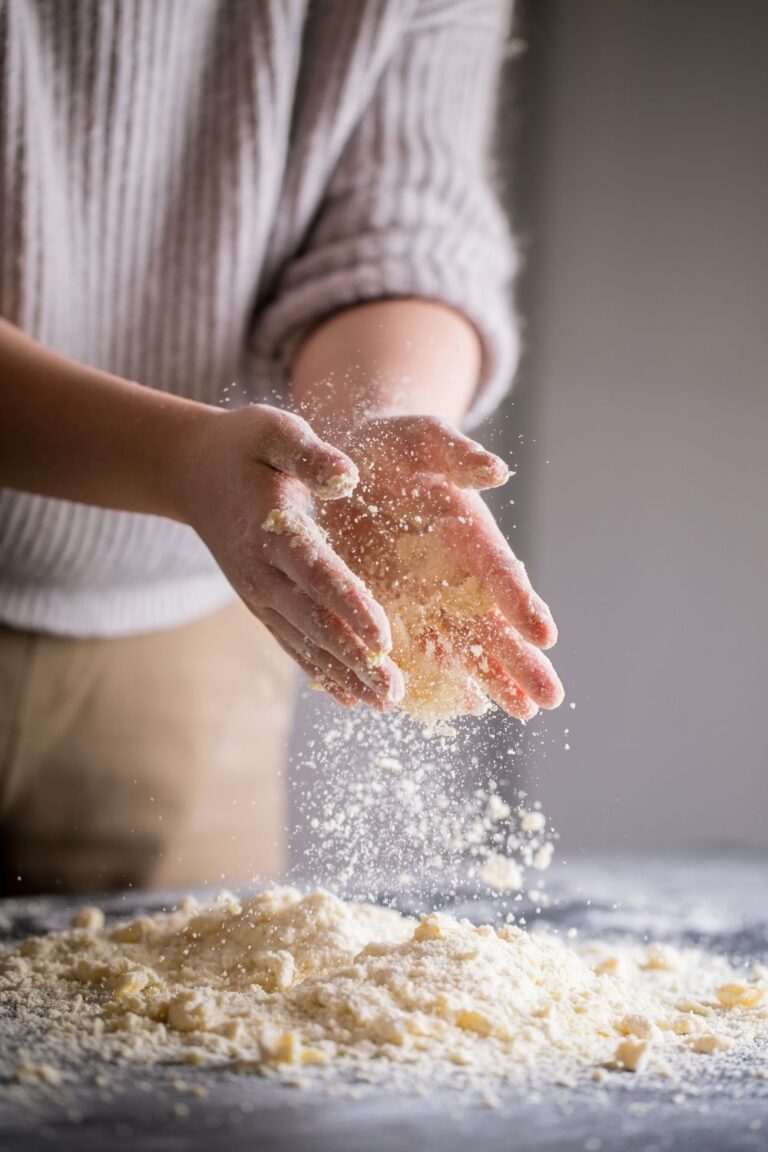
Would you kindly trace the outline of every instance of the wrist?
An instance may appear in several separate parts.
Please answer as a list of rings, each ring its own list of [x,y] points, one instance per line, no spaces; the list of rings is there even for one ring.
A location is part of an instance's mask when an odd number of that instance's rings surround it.
[[[481,347],[475,330],[463,316],[436,302],[412,299],[393,299],[361,305],[339,312],[309,334],[297,353],[292,372],[293,395],[297,408],[321,434],[331,437],[370,418],[388,415],[420,415],[441,417],[458,426],[472,400],[480,373]]]
[[[154,466],[151,470],[152,501],[158,514],[194,526],[197,484],[208,455],[206,445],[213,422],[224,417],[227,413],[215,407],[177,397],[164,396],[153,431],[154,441]]]

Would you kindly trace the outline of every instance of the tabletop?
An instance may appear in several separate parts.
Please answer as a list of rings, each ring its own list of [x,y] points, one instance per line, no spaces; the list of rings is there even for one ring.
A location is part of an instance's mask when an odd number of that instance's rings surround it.
[[[768,1081],[753,1078],[744,1067],[728,1062],[717,1075],[702,1075],[701,1084],[681,1096],[675,1083],[647,1077],[618,1077],[592,1086],[554,1086],[545,1092],[505,1084],[490,1101],[440,1088],[426,1097],[371,1085],[345,1083],[297,1088],[280,1081],[195,1068],[119,1068],[110,1076],[108,1093],[94,1089],[90,1075],[79,1093],[62,1100],[49,1090],[30,1108],[0,1080],[0,1152],[29,1152],[70,1148],[85,1152],[124,1149],[133,1152],[197,1152],[221,1148],[241,1152],[392,1152],[417,1148],[422,1152],[466,1152],[468,1144],[489,1152],[666,1152],[762,1152],[768,1148]],[[545,924],[576,929],[582,937],[625,937],[699,946],[738,961],[768,962],[768,854],[710,850],[682,855],[586,856],[559,864],[549,881],[550,906],[539,914]],[[67,925],[76,902],[54,898],[0,901],[0,942]],[[169,905],[174,893],[122,894],[100,901],[108,914],[125,915]],[[447,902],[435,893],[434,902],[477,921],[494,919],[494,908],[467,891]],[[0,1019],[0,1057],[24,1043],[10,1019]],[[768,1035],[760,1059],[768,1057]]]

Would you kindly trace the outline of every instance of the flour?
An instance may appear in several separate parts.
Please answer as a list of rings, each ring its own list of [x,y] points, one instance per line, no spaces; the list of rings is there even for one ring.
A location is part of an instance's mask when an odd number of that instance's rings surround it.
[[[405,694],[400,705],[405,712],[422,721],[429,731],[445,734],[453,733],[446,721],[461,715],[483,715],[492,705],[483,685],[490,679],[490,665],[482,647],[469,641],[473,623],[495,607],[478,580],[437,553],[428,534],[400,534],[394,525],[390,526],[388,548],[349,552],[344,540],[335,541],[336,550],[372,591],[384,609],[392,627],[393,642],[391,654],[405,679]],[[291,537],[291,547],[310,547],[328,539],[323,526],[297,511],[274,508],[261,525],[266,533]],[[370,664],[377,665],[386,653],[374,653]],[[468,655],[474,663],[468,672]],[[312,686],[322,690],[321,681]]]
[[[517,892],[523,888],[523,871],[515,860],[496,853],[490,853],[482,864],[479,872],[480,878],[484,884],[499,891],[506,891]]]
[[[546,826],[546,816],[540,811],[531,811],[523,810],[520,815],[520,825],[522,830],[526,832],[538,833],[543,831]]]
[[[338,509],[328,505],[317,509],[319,522],[328,526],[333,547],[372,592],[385,611],[391,625],[393,645],[391,655],[405,677],[405,694],[400,704],[402,710],[423,723],[430,732],[450,733],[450,720],[463,715],[479,716],[490,710],[499,691],[493,660],[477,640],[478,628],[497,607],[479,580],[456,560],[450,548],[438,540],[435,521],[401,509],[396,500],[383,505],[369,503],[367,472],[364,468],[362,482],[351,497],[341,529],[335,521]],[[410,496],[419,496],[418,485]],[[537,711],[531,703],[529,715]]]
[[[438,891],[448,896],[470,882],[512,894],[524,891],[528,878],[535,875],[539,889],[542,878],[533,863],[548,864],[552,856],[545,847],[558,836],[528,793],[514,787],[524,749],[519,731],[510,720],[509,744],[497,749],[486,748],[487,736],[480,720],[464,720],[454,739],[425,738],[421,725],[404,716],[374,717],[354,713],[330,724],[322,712],[316,730],[303,741],[301,774],[296,774],[294,869],[290,878],[299,884],[321,882],[346,896],[368,898],[370,894],[407,888],[413,896],[418,887],[422,906],[431,906],[431,893]]]
[[[353,1069],[361,1078],[407,1076],[408,1083],[437,1081],[459,1071],[479,1086],[501,1080],[567,1083],[595,1073],[695,1076],[696,1060],[722,1060],[732,1049],[749,1050],[760,1063],[758,1044],[768,1033],[768,988],[763,971],[734,970],[725,961],[692,949],[676,949],[673,964],[658,965],[658,951],[641,944],[585,944],[576,951],[553,933],[530,933],[510,924],[498,930],[434,913],[412,920],[388,908],[345,902],[327,892],[275,888],[241,901],[227,892],[207,906],[188,899],[175,911],[102,926],[97,911],[78,913],[75,927],[0,951],[0,1004],[19,1019],[31,1041],[14,1070],[19,1081],[59,1082],[58,1061],[96,1054],[105,1061],[181,1062],[244,1071],[309,1077]]]

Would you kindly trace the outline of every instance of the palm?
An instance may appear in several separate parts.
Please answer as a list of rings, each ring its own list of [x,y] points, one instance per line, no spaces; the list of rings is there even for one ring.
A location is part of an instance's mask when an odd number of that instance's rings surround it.
[[[560,702],[562,689],[551,665],[539,648],[553,642],[555,633],[547,608],[530,586],[522,564],[512,554],[479,493],[471,488],[497,484],[507,470],[493,457],[443,425],[423,418],[395,418],[373,422],[348,449],[360,468],[361,481],[351,499],[322,507],[322,520],[337,551],[366,582],[389,615],[393,631],[393,657],[407,675],[406,707],[418,716],[483,711],[489,699],[525,720],[537,712],[537,705],[551,707]]]

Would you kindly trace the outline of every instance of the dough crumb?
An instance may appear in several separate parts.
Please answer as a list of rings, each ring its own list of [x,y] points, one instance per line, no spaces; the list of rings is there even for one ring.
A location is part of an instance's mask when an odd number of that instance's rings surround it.
[[[744,1008],[751,1009],[759,1006],[765,1001],[765,989],[756,985],[748,985],[741,983],[735,982],[721,985],[715,989],[715,994],[720,1004],[726,1008]]]
[[[36,1084],[40,1083],[58,1087],[63,1081],[63,1076],[57,1068],[45,1063],[38,1064],[30,1062],[20,1062],[15,1069],[15,1078],[18,1083],[25,1084]]]
[[[609,1066],[615,1068],[633,1072],[644,1072],[648,1066],[650,1058],[650,1046],[647,1040],[628,1037],[620,1042],[615,1051]]]
[[[97,907],[91,906],[83,906],[74,913],[71,919],[71,926],[74,928],[79,928],[92,933],[100,932],[103,928],[105,923],[105,918],[102,910]]]
[[[714,1053],[728,1051],[732,1046],[732,1042],[727,1036],[710,1033],[705,1033],[691,1038],[690,1047],[693,1052],[710,1055]]]

